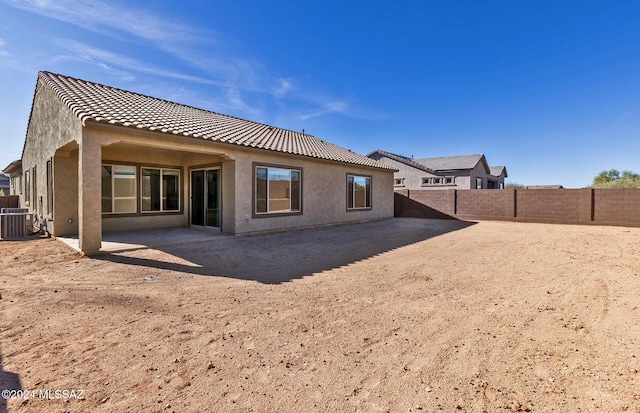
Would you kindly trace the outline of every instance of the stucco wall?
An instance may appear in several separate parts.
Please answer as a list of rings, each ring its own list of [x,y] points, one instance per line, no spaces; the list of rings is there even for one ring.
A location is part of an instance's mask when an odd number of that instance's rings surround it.
[[[457,177],[454,184],[446,185],[423,185],[423,178],[441,177],[448,176],[455,176],[458,174],[452,173],[444,175],[438,174],[434,174],[412,167],[404,163],[377,154],[371,157],[380,161],[398,170],[398,171],[394,173],[394,179],[403,179],[402,185],[394,185],[394,190],[413,190],[417,189],[424,190],[439,190],[444,189],[459,188],[461,182],[464,186],[464,176],[462,181],[458,181]]]
[[[71,142],[81,140],[82,128],[81,123],[61,101],[50,88],[38,82],[28,127],[22,160],[23,177],[22,182],[23,188],[20,201],[21,205],[43,216],[47,216],[47,193],[46,164],[48,160],[54,157],[57,149]],[[36,165],[36,181],[37,185],[36,194],[38,198],[42,197],[42,209],[38,211],[39,201],[33,206],[33,188],[29,200],[25,199],[25,186],[24,172],[28,170],[33,181],[32,169]]]
[[[69,235],[78,233],[78,149],[59,155],[54,158],[54,202],[53,219],[50,231],[56,235]]]
[[[236,233],[246,233],[291,228],[353,222],[393,217],[393,172],[310,159],[302,157],[273,154],[269,152],[257,152],[234,152],[236,163],[236,185],[237,189]],[[253,162],[287,166],[302,169],[302,214],[287,216],[272,216],[256,218],[252,217],[253,200],[252,196],[253,180]],[[372,206],[370,210],[347,211],[347,174],[357,174],[372,176]]]
[[[455,177],[455,181],[456,185],[453,189],[470,189],[475,188],[475,179],[472,180],[468,172],[463,172],[457,171],[450,174]],[[445,189],[450,189],[450,187],[446,187]],[[471,186],[473,181],[473,187]],[[425,189],[427,188],[422,188]],[[438,188],[433,188],[436,189]]]
[[[483,185],[482,189],[488,189],[488,183],[490,180],[494,182],[494,189],[500,189],[500,183],[504,184],[504,174],[502,173],[498,176],[491,175],[486,171],[482,162],[479,162],[474,168],[471,175],[471,179],[469,183],[469,189],[476,189],[476,185],[475,178],[483,178]]]

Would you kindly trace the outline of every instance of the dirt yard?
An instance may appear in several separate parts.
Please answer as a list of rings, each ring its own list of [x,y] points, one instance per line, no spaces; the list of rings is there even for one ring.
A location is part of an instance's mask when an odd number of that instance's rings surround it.
[[[0,242],[0,388],[36,392],[0,404],[0,412],[428,412],[439,411],[484,412],[519,411],[548,412],[640,412],[640,228],[574,226],[488,222],[473,223],[414,219],[397,220],[250,237],[217,237],[208,241],[107,254],[93,258],[81,257],[55,239]]]

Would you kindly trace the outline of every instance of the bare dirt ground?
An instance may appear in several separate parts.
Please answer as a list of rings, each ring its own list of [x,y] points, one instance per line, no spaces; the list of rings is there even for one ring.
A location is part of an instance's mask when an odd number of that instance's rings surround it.
[[[92,258],[79,256],[55,239],[0,242],[0,387],[36,390],[35,399],[9,399],[0,412],[253,412],[431,412],[435,411],[640,412],[640,228],[572,226],[491,222],[470,223],[417,219],[396,219],[388,221],[250,237],[218,237],[210,241],[108,254]],[[82,399],[53,399],[53,390],[83,390]],[[38,399],[38,390],[52,389],[51,399]]]

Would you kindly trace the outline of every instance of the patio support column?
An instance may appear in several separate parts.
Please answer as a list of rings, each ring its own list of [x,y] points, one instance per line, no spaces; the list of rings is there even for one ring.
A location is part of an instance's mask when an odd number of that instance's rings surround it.
[[[79,145],[78,166],[78,212],[79,248],[83,253],[88,254],[97,252],[101,249],[102,233],[101,196],[101,145],[99,140],[95,139],[87,139],[86,134]]]
[[[235,233],[236,229],[236,162],[233,160],[224,160],[222,168],[222,223],[221,232],[226,233]]]

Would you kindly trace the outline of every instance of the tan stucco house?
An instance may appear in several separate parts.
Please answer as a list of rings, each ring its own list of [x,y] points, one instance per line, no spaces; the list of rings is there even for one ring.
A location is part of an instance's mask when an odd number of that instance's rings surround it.
[[[58,74],[39,72],[20,168],[12,168],[11,176],[19,177],[20,204],[47,221],[53,235],[78,235],[81,250],[89,254],[100,250],[103,231],[186,226],[218,229],[224,233],[243,234],[389,218],[393,216],[393,168],[310,135],[216,113]]]
[[[22,189],[21,182],[22,177],[21,168],[21,160],[17,160],[12,162],[7,166],[2,171],[10,177],[10,182],[9,193],[5,193],[5,195],[19,195]]]
[[[378,149],[368,154],[367,156],[390,166],[396,170],[394,178],[394,190],[431,190],[454,189],[504,189],[505,179],[508,175],[505,166],[489,166],[484,154],[477,154],[415,159]]]

